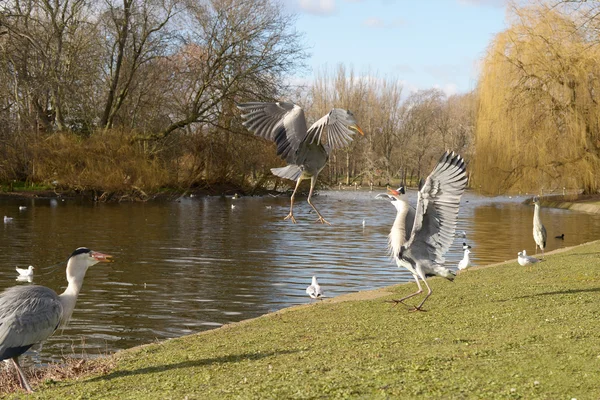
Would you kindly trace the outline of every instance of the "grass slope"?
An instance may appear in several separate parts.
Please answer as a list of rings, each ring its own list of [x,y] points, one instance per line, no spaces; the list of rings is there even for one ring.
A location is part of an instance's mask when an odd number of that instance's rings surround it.
[[[116,367],[104,375],[84,378],[78,381],[45,382],[32,398],[57,399],[117,398],[122,399],[326,398],[479,398],[572,399],[600,398],[600,352],[600,241],[548,256],[546,261],[531,268],[520,267],[516,262],[462,272],[453,283],[437,278],[429,280],[434,292],[426,306],[427,312],[415,313],[383,301],[409,293],[415,289],[415,284],[401,285],[374,292],[347,296],[318,304],[296,307],[219,329],[120,352],[112,360]],[[24,397],[21,392],[12,398]]]

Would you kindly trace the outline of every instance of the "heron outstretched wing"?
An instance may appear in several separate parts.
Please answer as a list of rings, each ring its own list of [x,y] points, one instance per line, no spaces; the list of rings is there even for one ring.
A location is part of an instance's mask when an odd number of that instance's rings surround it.
[[[420,258],[426,258],[438,264],[444,264],[444,256],[453,242],[460,201],[461,196],[466,188],[467,178],[464,160],[458,155],[453,152],[446,152],[441,158],[437,165],[421,186],[419,191],[414,224],[410,239],[404,247]]]
[[[0,294],[0,332],[0,359],[10,358],[15,351],[17,356],[23,352],[19,349],[27,348],[36,343],[43,341],[57,329],[63,312],[63,308],[57,294],[49,288],[34,285],[11,287]]]
[[[304,113],[301,107],[292,103],[286,102],[275,102],[269,103],[257,102],[239,103],[238,108],[243,112],[242,117],[244,120],[243,125],[252,131],[257,135],[273,141],[277,144],[277,155],[289,163],[295,163],[296,152],[306,137],[307,133],[307,127]]]
[[[334,108],[327,114],[314,123],[308,130],[308,134],[306,141],[310,143],[317,143],[326,144],[328,152],[335,149],[346,147],[352,140],[353,131],[348,127],[353,126],[362,133],[356,124],[354,117],[349,111],[341,109]]]

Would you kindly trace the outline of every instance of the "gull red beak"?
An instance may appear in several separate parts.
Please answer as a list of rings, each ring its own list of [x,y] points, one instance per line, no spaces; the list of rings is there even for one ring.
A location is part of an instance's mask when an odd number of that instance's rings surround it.
[[[108,263],[114,262],[113,257],[113,256],[106,254],[94,251],[92,251],[91,256],[96,260],[99,262]]]

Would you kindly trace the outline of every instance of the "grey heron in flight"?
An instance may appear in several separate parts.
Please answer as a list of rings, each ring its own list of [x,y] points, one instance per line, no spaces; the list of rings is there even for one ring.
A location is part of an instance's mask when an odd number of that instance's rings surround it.
[[[389,246],[398,267],[404,267],[411,272],[418,286],[418,291],[398,300],[393,300],[396,304],[404,301],[423,292],[420,280],[427,286],[427,294],[418,306],[413,307],[415,311],[420,311],[427,298],[431,295],[432,291],[426,280],[430,276],[440,276],[450,280],[454,279],[455,273],[443,266],[445,261],[444,256],[454,239],[460,199],[467,185],[467,178],[464,160],[458,155],[453,152],[445,152],[436,166],[426,180],[421,182],[410,235],[407,240],[406,220],[410,207],[403,196],[394,196],[388,197],[397,209],[397,213],[395,221],[389,236]],[[405,204],[394,203],[399,201]]]
[[[536,245],[536,255],[538,247],[542,250],[542,258],[544,254],[544,250],[546,246],[547,234],[546,229],[541,221],[540,212],[540,204],[539,197],[533,196],[533,201],[535,209],[534,208],[533,227],[533,235]]]
[[[17,372],[20,386],[29,393],[33,392],[18,362],[18,357],[35,344],[43,341],[53,334],[56,329],[67,324],[73,312],[77,298],[82,286],[84,277],[88,268],[100,262],[112,262],[112,256],[81,247],[75,250],[68,259],[66,270],[68,285],[65,291],[61,295],[57,295],[54,291],[46,287],[37,285],[17,286],[9,288],[0,293],[0,360],[12,360]]]
[[[294,198],[300,184],[303,179],[311,178],[310,190],[307,200],[318,216],[317,222],[330,224],[321,215],[312,203],[311,199],[318,175],[325,165],[332,150],[345,147],[350,143],[355,132],[364,133],[358,125],[354,116],[349,110],[335,108],[317,121],[308,129],[303,109],[297,105],[287,102],[274,102],[270,103],[254,102],[238,104],[238,108],[242,111],[243,125],[257,135],[275,142],[277,146],[277,155],[288,163],[286,167],[270,169],[272,173],[279,177],[297,181],[291,197],[290,213],[284,218],[296,223],[293,213]]]

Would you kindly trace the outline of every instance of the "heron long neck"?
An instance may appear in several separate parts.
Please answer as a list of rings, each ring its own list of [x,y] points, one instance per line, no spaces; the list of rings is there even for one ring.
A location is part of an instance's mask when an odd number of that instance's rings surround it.
[[[408,213],[409,207],[408,203],[400,199],[396,205],[397,210],[397,214],[393,225],[388,238],[390,251],[392,257],[397,257],[400,251],[401,246],[405,243],[406,239],[406,217]]]
[[[533,222],[535,226],[537,226],[541,225],[540,208],[539,204],[536,203],[534,207],[534,217]]]
[[[63,327],[67,325],[74,310],[78,295],[81,289],[87,268],[75,265],[76,261],[72,258],[68,261],[66,272],[68,285],[64,292],[59,297],[61,303],[63,308],[63,315],[60,324]]]

